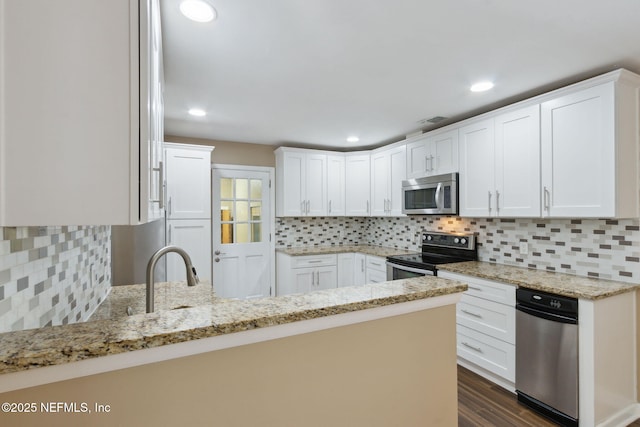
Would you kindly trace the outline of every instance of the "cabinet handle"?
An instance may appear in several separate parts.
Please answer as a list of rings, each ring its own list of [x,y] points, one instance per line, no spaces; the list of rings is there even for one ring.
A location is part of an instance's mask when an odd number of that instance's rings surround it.
[[[310,210],[310,202],[308,199],[306,202],[306,213],[309,214]]]
[[[170,217],[172,214],[172,197],[169,197],[168,204],[168,211]]]
[[[301,201],[300,208],[301,215],[304,215],[305,213],[305,209],[306,203],[305,201]]]
[[[430,171],[433,171],[435,169],[434,166],[434,157],[432,156],[430,156]]]
[[[550,193],[547,187],[545,185],[543,190],[544,196],[544,209],[548,211],[549,211],[550,207]]]
[[[380,263],[370,262],[371,265],[377,266],[381,266],[381,265]]]
[[[473,346],[465,342],[461,342],[462,345],[475,351],[481,353],[483,353],[482,349],[478,347]]]
[[[319,286],[320,284],[320,272],[318,271],[316,271],[316,285]]]
[[[466,314],[470,315],[477,318],[481,318],[484,317],[480,314],[475,313],[464,309],[461,309],[462,312]]]
[[[331,213],[332,209],[332,202],[330,199],[329,203],[329,207],[328,212]]]
[[[151,171],[158,172],[158,198],[149,200],[153,203],[158,203],[160,209],[164,209],[164,172],[163,163],[161,160],[159,163],[159,167],[151,169],[153,170]]]
[[[321,260],[310,260],[312,261],[308,261],[308,263],[320,263],[323,261]]]
[[[425,156],[425,172],[428,172],[430,169],[429,164],[430,158],[429,156]]]
[[[364,274],[365,268],[365,263],[363,258],[361,261],[361,272],[363,272]]]
[[[315,284],[315,272],[312,272],[312,281],[311,286],[314,286]]]
[[[491,212],[492,208],[491,210],[491,198],[492,194],[491,191],[488,191],[488,212]]]
[[[496,189],[496,211],[499,212],[499,200],[500,194]]]
[[[171,244],[172,240],[172,225],[169,226],[168,237],[168,243]]]
[[[483,291],[483,289],[482,288],[469,285],[467,285],[469,290],[470,289],[477,291]]]
[[[368,214],[370,211],[370,203],[367,199],[366,206],[366,213]]]

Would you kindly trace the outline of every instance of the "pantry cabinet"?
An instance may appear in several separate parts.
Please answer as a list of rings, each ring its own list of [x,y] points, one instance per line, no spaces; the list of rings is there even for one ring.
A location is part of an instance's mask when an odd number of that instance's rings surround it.
[[[509,112],[462,127],[460,131],[461,184],[460,188],[461,216],[500,217],[533,217],[540,216],[540,195],[539,188],[540,164],[539,105],[528,107]]]
[[[638,78],[612,81],[572,93],[568,93],[543,103],[541,107],[543,216],[554,217],[638,217],[638,188],[637,184],[638,142],[637,120],[639,115],[638,104]]]
[[[161,173],[163,122],[162,85],[162,52],[158,0],[115,0],[104,2],[77,0],[54,2],[47,0],[12,1],[0,0],[3,17],[0,23],[0,56],[4,59],[0,64],[0,119],[3,129],[0,135],[0,226],[136,224],[163,216]]]
[[[276,215],[281,217],[290,216],[327,216],[327,155],[323,152],[309,150],[281,147],[275,151],[276,159]]]
[[[402,186],[402,181],[406,179],[406,145],[403,144],[398,146],[373,151],[371,155],[371,216],[398,216],[402,215],[402,194],[401,190]]]
[[[435,131],[422,135],[417,139],[407,143],[406,153],[407,155],[407,178],[418,178],[428,176],[458,172],[458,128],[445,131]]]

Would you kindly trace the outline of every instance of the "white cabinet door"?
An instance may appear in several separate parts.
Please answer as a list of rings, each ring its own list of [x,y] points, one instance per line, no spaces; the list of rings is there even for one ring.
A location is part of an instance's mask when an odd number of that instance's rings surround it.
[[[355,259],[355,253],[344,253],[337,255],[337,287],[343,287],[352,286],[356,283],[354,283],[356,264]]]
[[[327,155],[327,197],[328,201],[327,212],[328,216],[345,216],[345,192],[346,188],[345,175],[345,159],[343,155]]]
[[[604,84],[560,97],[541,104],[542,182],[544,203],[543,216],[562,217],[615,217],[616,192],[615,171],[616,159],[614,82]]]
[[[167,220],[167,243],[184,249],[189,255],[200,279],[211,282],[211,223],[209,219],[190,219],[186,220]],[[167,281],[182,281],[186,280],[186,276],[185,265],[181,257],[175,253],[170,253],[166,255],[167,261]]]
[[[320,267],[316,268],[316,275],[315,284],[312,290],[319,290],[337,288],[337,268],[334,264],[334,266]]]
[[[45,0],[3,1],[0,31],[0,76],[1,118],[0,149],[3,157],[0,167],[0,176],[11,178],[0,182],[3,206],[0,210],[0,225],[11,226],[88,224],[136,224],[163,215],[156,205],[155,213],[149,211],[150,198],[156,200],[159,194],[148,195],[150,167],[157,166],[159,153],[154,153],[155,165],[145,157],[151,151],[143,134],[147,132],[148,121],[140,115],[149,102],[145,81],[155,80],[161,73],[149,74],[148,57],[140,48],[146,49],[148,33],[139,34],[139,22],[147,23],[147,2],[133,8],[130,0],[97,1],[71,0],[56,2]],[[157,107],[151,114],[162,120]]]
[[[387,209],[389,185],[389,157],[387,152],[379,152],[371,155],[371,216],[385,216],[387,213]]]
[[[402,181],[406,179],[406,147],[405,145],[392,149],[389,153],[389,178],[387,214],[391,216],[402,216]]]
[[[427,135],[420,136],[420,138],[408,143],[406,147],[407,163],[407,178],[420,178],[428,175],[428,167],[431,153],[428,141],[427,140]]]
[[[494,142],[494,119],[491,118],[460,128],[459,133],[460,155],[460,215],[472,217],[488,217],[493,215],[493,191],[495,187],[494,178],[495,163]]]
[[[539,104],[501,115],[495,118],[495,204],[495,215],[507,217],[539,217],[541,212],[540,193],[540,157]]]
[[[308,216],[326,216],[327,212],[327,154],[306,154],[305,183],[304,193],[307,206],[305,213]]]
[[[454,129],[445,132],[437,133],[428,137],[427,142],[429,149],[429,156],[428,163],[425,159],[429,175],[435,175],[458,172],[459,168],[458,150],[459,146],[458,135],[458,129]]]
[[[371,216],[377,216],[402,215],[401,190],[402,182],[406,177],[406,146],[403,145],[389,149],[380,151],[375,151],[371,156]]]
[[[167,219],[211,218],[211,147],[182,146],[178,144],[165,144],[166,162]]]
[[[313,291],[314,289],[316,274],[316,269],[312,268],[300,268],[298,269],[293,269],[291,273],[294,286],[294,293],[307,293]]]
[[[364,285],[366,282],[366,256],[361,253],[355,253],[354,256],[355,265],[354,266],[354,285]]]
[[[345,174],[346,180],[346,216],[370,216],[370,154],[358,154],[356,155],[345,155],[346,170]]]
[[[276,173],[277,185],[276,189],[277,209],[277,216],[303,216],[306,211],[306,200],[305,196],[306,176],[306,157],[305,153],[298,151],[290,151],[276,152]]]

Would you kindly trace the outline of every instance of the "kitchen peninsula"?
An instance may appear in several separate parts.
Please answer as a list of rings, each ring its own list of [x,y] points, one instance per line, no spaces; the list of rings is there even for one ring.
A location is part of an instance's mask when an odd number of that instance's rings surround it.
[[[56,401],[110,404],[110,414],[56,414],[56,420],[89,422],[93,425],[134,424],[205,424],[214,420],[221,425],[424,425],[453,425],[457,419],[455,325],[455,305],[467,285],[434,277],[426,277],[255,300],[215,300],[213,304],[72,325],[3,334],[0,360],[2,400],[9,402],[41,402]],[[16,414],[2,414],[3,419],[29,426],[51,420],[51,414]]]

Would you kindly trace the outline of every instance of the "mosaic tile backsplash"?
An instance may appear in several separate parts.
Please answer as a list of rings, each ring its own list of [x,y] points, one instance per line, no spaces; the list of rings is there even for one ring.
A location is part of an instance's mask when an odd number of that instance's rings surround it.
[[[478,232],[479,260],[504,264],[632,283],[640,283],[640,219],[612,220],[586,219],[485,219],[429,216],[410,216],[405,217],[351,218],[277,218],[276,244],[278,248],[309,245],[370,244],[420,251],[419,235],[424,230],[454,232]],[[527,242],[528,254],[522,256],[518,250],[521,242]]]
[[[111,263],[110,252],[111,230],[109,226],[99,226],[85,227],[65,226],[61,227],[0,227],[0,332],[74,323],[86,320],[104,299],[111,286]]]

